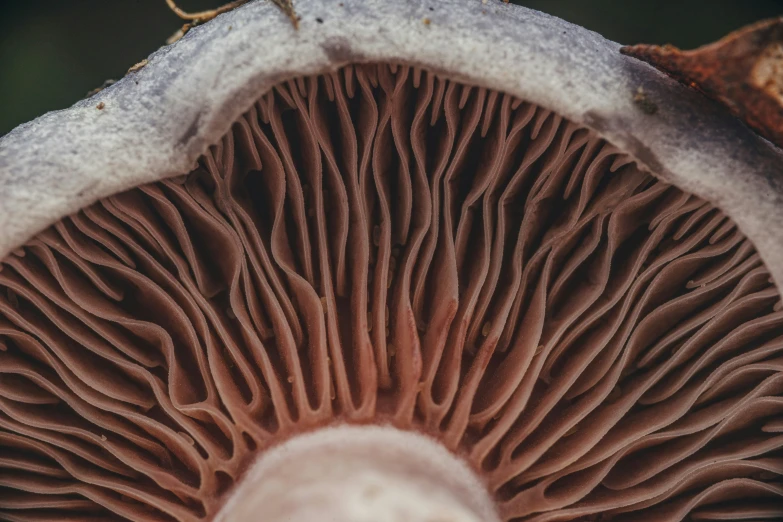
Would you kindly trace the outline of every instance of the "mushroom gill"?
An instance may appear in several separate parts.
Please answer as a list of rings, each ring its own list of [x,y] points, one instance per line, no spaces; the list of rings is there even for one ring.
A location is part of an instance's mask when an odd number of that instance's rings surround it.
[[[189,173],[110,196],[58,222],[3,260],[0,266],[0,519],[12,521],[154,520],[211,521],[249,465],[266,450],[297,435],[334,425],[389,425],[429,436],[466,461],[487,486],[502,520],[753,520],[783,517],[783,319],[780,296],[754,246],[717,207],[656,178],[594,132],[523,100],[401,64],[364,64],[280,83],[247,111]]]

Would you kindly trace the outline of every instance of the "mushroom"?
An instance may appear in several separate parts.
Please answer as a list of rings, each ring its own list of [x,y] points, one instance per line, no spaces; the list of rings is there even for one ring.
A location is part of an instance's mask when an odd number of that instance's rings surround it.
[[[18,128],[0,140],[0,517],[10,521],[379,521],[754,520],[783,518],[783,314],[777,282],[783,280],[782,152],[696,92],[618,51],[620,45],[550,16],[501,2],[352,0],[302,0],[298,31],[273,4],[255,0],[191,30],[178,42],[152,55],[144,66],[87,100]]]

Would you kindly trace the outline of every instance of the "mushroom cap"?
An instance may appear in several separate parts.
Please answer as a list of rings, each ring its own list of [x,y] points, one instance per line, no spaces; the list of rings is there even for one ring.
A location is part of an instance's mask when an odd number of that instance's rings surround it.
[[[417,65],[460,81],[501,91],[541,106],[592,129],[648,167],[655,175],[707,200],[724,210],[753,242],[776,280],[783,281],[783,227],[769,227],[770,222],[781,222],[783,186],[780,175],[783,153],[711,102],[644,63],[619,53],[620,45],[583,28],[530,9],[494,1],[490,3],[444,0],[437,3],[378,0],[308,0],[295,7],[302,20],[298,31],[272,2],[257,0],[244,5],[188,32],[183,39],[151,55],[146,66],[71,108],[47,114],[8,133],[0,142],[0,258],[51,223],[101,198],[129,188],[189,171],[208,145],[216,143],[259,96],[281,80],[333,70],[352,62],[397,62]],[[658,108],[654,115],[646,114],[633,100],[640,86]],[[104,110],[94,110],[102,101]]]

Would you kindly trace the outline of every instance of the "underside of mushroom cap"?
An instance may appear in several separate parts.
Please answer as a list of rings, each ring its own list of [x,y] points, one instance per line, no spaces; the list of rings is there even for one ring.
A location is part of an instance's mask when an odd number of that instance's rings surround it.
[[[634,159],[587,128],[510,95],[457,82],[420,68],[397,64],[363,64],[280,83],[256,102],[190,172],[105,198],[64,219],[26,243],[0,264],[0,368],[0,437],[6,450],[3,516],[10,520],[60,519],[209,520],[221,509],[243,471],[268,449],[302,433],[337,424],[382,425],[425,434],[468,463],[496,503],[501,520],[570,520],[597,515],[614,520],[674,520],[726,510],[736,518],[779,515],[783,396],[783,319],[779,294],[753,245],[718,208],[643,171]]]
[[[783,310],[775,282],[781,231],[758,223],[782,213],[772,172],[781,166],[781,152],[679,85],[617,54],[615,45],[551,17],[517,8],[446,1],[436,6],[368,2],[303,2],[299,34],[264,1],[222,16],[151,59],[149,65],[86,103],[39,120],[0,140],[0,200],[12,211],[0,214],[0,494],[0,519],[15,521],[72,520],[209,521],[240,500],[269,455],[306,444],[358,453],[363,429],[400,448],[406,440],[424,440],[448,457],[432,496],[446,499],[464,487],[493,503],[500,520],[752,520],[780,518],[783,493]],[[658,110],[648,115],[632,102],[639,82]],[[248,38],[269,25],[275,30],[250,46]],[[508,45],[501,53],[490,47],[487,32]],[[482,511],[466,500],[465,520]],[[389,489],[405,482],[391,469]],[[342,450],[333,431],[350,433]],[[283,46],[258,61],[272,41]]]

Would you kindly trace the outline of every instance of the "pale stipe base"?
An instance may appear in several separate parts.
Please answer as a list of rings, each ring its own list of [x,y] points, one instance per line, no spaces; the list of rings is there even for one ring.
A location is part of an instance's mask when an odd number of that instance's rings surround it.
[[[216,522],[468,522],[494,522],[499,520],[489,494],[470,468],[458,458],[435,441],[419,434],[389,427],[367,426],[341,426],[321,430],[296,437],[261,455],[216,518]]]

